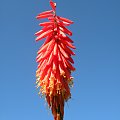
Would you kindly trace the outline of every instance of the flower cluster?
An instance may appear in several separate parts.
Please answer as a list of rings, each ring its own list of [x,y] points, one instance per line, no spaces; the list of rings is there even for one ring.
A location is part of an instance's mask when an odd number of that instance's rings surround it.
[[[68,100],[71,97],[70,88],[73,82],[73,78],[71,75],[71,71],[74,71],[75,69],[72,65],[74,62],[71,56],[76,54],[70,48],[75,49],[75,46],[73,46],[73,42],[67,35],[71,36],[72,32],[65,27],[68,26],[74,22],[70,20],[56,15],[56,3],[55,3],[51,0],[50,1],[50,5],[52,9],[41,13],[35,18],[40,19],[47,18],[49,22],[45,22],[38,24],[43,27],[41,30],[34,34],[37,36],[36,41],[43,40],[41,39],[46,38],[44,43],[38,51],[37,54],[36,62],[38,63],[38,67],[36,73],[37,81],[36,79],[37,87],[40,87],[40,93],[45,96],[47,102],[49,107],[51,108],[53,116],[54,116],[54,120],[63,120],[64,110],[64,102]]]

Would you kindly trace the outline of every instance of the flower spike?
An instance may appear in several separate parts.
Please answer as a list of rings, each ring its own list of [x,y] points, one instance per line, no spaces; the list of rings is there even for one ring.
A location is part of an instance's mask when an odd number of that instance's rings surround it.
[[[73,82],[73,77],[71,76],[71,72],[75,70],[74,66],[72,65],[74,62],[71,56],[76,54],[71,50],[76,48],[73,44],[73,40],[71,40],[67,35],[71,36],[72,32],[67,28],[65,28],[74,22],[66,18],[62,17],[56,15],[56,3],[55,3],[51,0],[50,1],[50,5],[52,9],[53,10],[48,10],[37,15],[36,19],[42,19],[46,18],[49,20],[46,22],[40,23],[39,25],[44,28],[34,34],[37,36],[36,41],[43,40],[41,39],[45,38],[45,42],[44,43],[40,48],[37,53],[36,61],[38,65],[36,72],[36,81],[37,87],[40,87],[40,92],[45,98],[47,102],[49,107],[51,110],[54,117],[54,120],[63,120],[64,112],[64,105],[66,101],[70,98],[71,98],[70,87],[72,86]]]

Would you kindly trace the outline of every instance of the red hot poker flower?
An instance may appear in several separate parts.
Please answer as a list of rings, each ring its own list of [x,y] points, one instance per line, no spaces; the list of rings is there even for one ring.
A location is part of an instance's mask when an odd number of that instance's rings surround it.
[[[49,10],[41,13],[35,18],[40,19],[46,18],[50,21],[41,23],[39,25],[43,27],[42,30],[41,30],[34,34],[37,36],[36,41],[43,40],[41,39],[46,38],[44,43],[37,53],[38,54],[36,60],[38,63],[38,67],[36,73],[37,81],[36,79],[37,87],[40,87],[40,93],[45,96],[47,102],[49,107],[51,108],[53,116],[54,116],[54,120],[63,120],[64,110],[64,103],[71,97],[70,88],[73,82],[73,78],[71,75],[71,71],[74,71],[75,69],[72,65],[74,62],[71,56],[76,54],[70,49],[75,49],[75,46],[72,45],[73,41],[66,35],[73,35],[71,34],[73,33],[64,26],[68,26],[74,22],[70,20],[56,15],[56,3],[55,3],[51,0],[50,1],[50,5],[52,8],[52,10]]]

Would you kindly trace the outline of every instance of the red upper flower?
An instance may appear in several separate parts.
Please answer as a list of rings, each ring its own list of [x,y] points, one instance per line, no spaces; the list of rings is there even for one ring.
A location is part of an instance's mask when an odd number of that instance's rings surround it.
[[[74,22],[70,20],[56,15],[56,3],[55,3],[51,0],[50,0],[50,4],[52,8],[52,10],[49,10],[41,13],[35,18],[40,19],[46,18],[50,21],[41,23],[39,25],[43,27],[42,30],[41,30],[34,34],[37,36],[36,41],[38,41],[44,38],[46,38],[44,43],[37,53],[38,54],[36,60],[38,63],[38,67],[36,72],[37,82],[36,80],[37,86],[38,87],[40,87],[40,93],[42,93],[46,98],[48,104],[51,109],[54,116],[54,120],[61,120],[63,119],[64,111],[64,102],[68,100],[71,96],[70,90],[70,86],[73,82],[73,77],[71,77],[71,71],[74,71],[75,69],[72,65],[74,62],[71,56],[76,54],[70,48],[75,49],[75,46],[72,45],[73,42],[67,35],[71,36],[72,34],[73,33],[64,26],[68,26]]]

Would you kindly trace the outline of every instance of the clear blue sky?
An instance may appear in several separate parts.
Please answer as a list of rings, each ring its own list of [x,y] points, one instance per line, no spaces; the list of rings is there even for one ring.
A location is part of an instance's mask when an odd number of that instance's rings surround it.
[[[65,113],[64,120],[120,120],[120,0],[55,0],[57,3],[57,14],[61,16],[67,17],[75,22],[72,26],[68,27],[74,32],[72,38],[74,41],[77,48],[75,51],[76,55],[74,58],[76,70],[73,74],[74,78],[74,86],[72,89],[72,97],[66,105],[65,108]],[[37,95],[38,91],[35,87],[35,73],[37,65],[35,61],[36,53],[38,49],[42,42],[36,43],[34,33],[40,29],[38,25],[39,22],[35,18],[37,14],[45,10],[50,10],[49,1],[50,0],[0,0],[0,120],[53,120],[52,116],[49,110],[46,106],[44,100]]]

